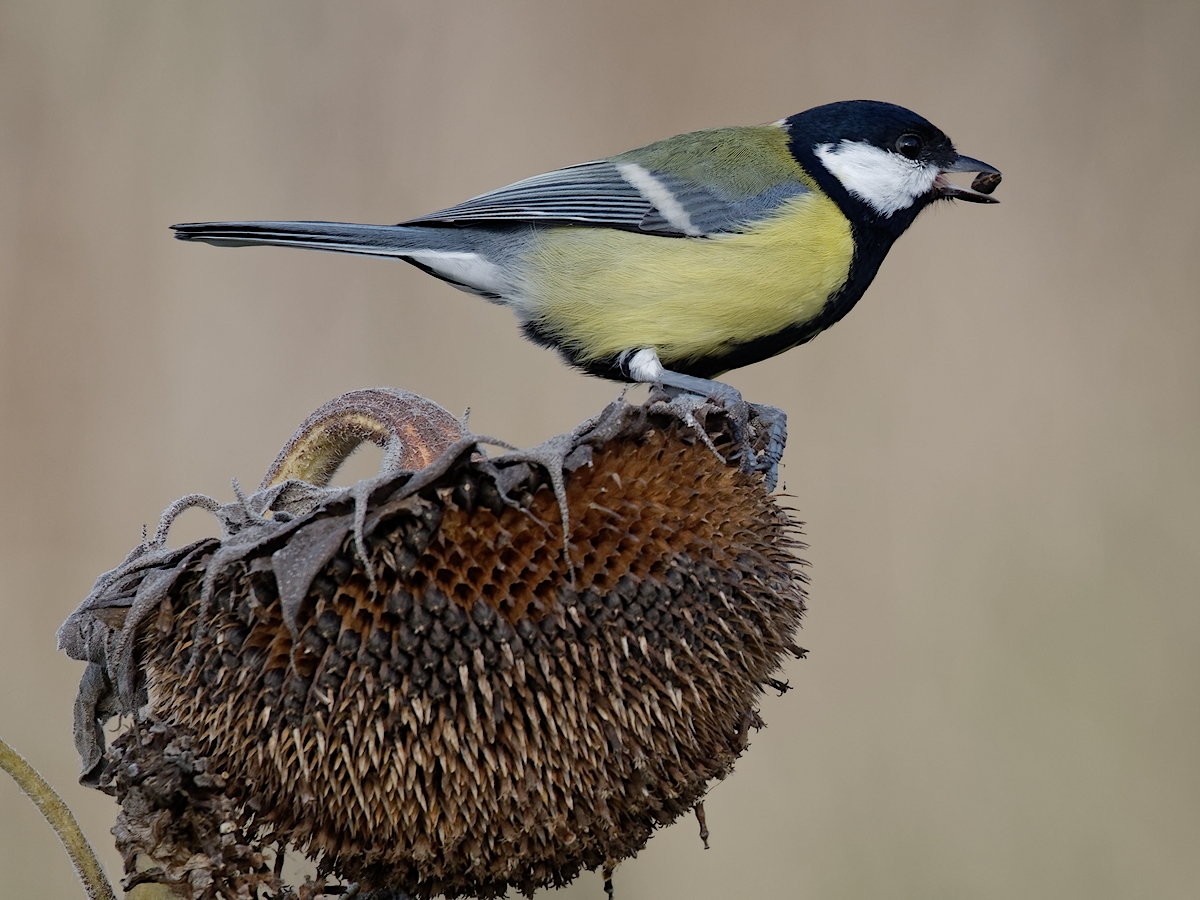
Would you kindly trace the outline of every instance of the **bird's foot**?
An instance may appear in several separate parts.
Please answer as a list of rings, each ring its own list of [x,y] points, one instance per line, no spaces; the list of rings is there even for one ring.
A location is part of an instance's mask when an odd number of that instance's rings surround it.
[[[755,469],[765,473],[765,487],[768,493],[774,489],[778,480],[778,468],[787,442],[787,415],[782,409],[762,404],[748,404],[756,415],[755,429],[766,426],[768,431],[766,445],[755,462]]]
[[[654,347],[647,347],[621,354],[618,361],[621,372],[634,381],[659,385],[666,391],[670,399],[663,410],[674,414],[700,434],[711,450],[717,452],[705,429],[697,422],[695,414],[707,399],[713,401],[725,409],[740,456],[740,467],[743,472],[763,471],[767,492],[773,490],[777,482],[777,470],[786,439],[786,415],[780,410],[766,406],[748,404],[737,389],[718,381],[673,371],[663,366]],[[757,431],[754,420],[760,420],[769,430],[761,460],[754,448]]]
[[[706,430],[696,419],[695,413],[707,403],[714,401],[724,409],[732,429],[741,471],[748,473],[756,471],[764,473],[767,493],[774,489],[778,480],[778,468],[786,443],[786,413],[778,408],[765,405],[748,403],[735,388],[720,382],[692,378],[700,384],[683,386],[668,384],[663,386],[670,398],[669,402],[661,402],[657,411],[667,412],[674,415],[697,432],[705,443],[722,461],[727,461],[717,450]],[[756,453],[754,449],[761,428],[767,428],[765,446],[761,453]]]

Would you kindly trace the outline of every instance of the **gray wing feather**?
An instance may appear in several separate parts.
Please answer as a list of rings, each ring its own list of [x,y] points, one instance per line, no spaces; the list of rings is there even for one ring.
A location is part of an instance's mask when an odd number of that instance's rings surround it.
[[[633,186],[626,181],[611,162],[602,160],[573,166],[529,178],[468,200],[455,206],[402,223],[406,225],[454,225],[507,222],[582,224],[635,229],[652,207]]]
[[[405,225],[461,225],[494,223],[567,224],[610,227],[669,236],[683,236],[689,232],[681,228],[677,219],[670,219],[625,178],[611,161],[603,160],[577,165],[535,176],[479,196],[452,207],[401,223]],[[719,188],[690,184],[662,172],[648,172],[666,188],[689,217],[694,234],[711,235],[741,231],[746,225],[764,217],[786,200],[808,190],[800,181],[790,181],[749,197],[728,197]]]
[[[809,191],[801,182],[787,182],[750,197],[729,198],[718,189],[687,183],[671,176],[655,172],[655,176],[672,192],[676,200],[687,213],[692,227],[704,235],[741,232],[749,225],[767,216],[786,200]],[[660,234],[681,234],[680,230],[656,208],[651,208],[639,226],[642,231]]]

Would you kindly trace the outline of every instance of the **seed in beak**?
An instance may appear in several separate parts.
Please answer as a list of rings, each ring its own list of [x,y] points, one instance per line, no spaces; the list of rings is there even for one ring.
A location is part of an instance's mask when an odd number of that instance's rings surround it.
[[[972,190],[985,194],[991,194],[1000,183],[1002,179],[1002,175],[997,172],[979,174],[973,181],[971,185]]]

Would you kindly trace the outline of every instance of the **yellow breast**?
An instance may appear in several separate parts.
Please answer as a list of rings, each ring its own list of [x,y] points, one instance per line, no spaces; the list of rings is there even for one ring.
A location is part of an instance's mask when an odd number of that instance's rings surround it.
[[[524,297],[517,304],[520,315],[537,323],[539,330],[569,346],[583,360],[599,360],[632,349],[655,347],[664,365],[721,354],[730,345],[748,342],[813,319],[847,278],[854,249],[849,223],[831,200],[814,191],[789,200],[773,215],[746,232],[705,238],[670,238],[599,228],[554,228],[542,232],[525,255]]]

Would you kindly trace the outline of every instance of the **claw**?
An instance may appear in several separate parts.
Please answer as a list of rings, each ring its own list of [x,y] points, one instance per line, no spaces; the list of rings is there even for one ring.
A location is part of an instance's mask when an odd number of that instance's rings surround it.
[[[739,446],[740,471],[746,474],[756,470],[757,455],[754,450],[751,437],[754,432],[750,422],[750,415],[751,407],[739,395],[735,403],[726,402],[723,404],[732,430],[734,441]]]
[[[754,467],[765,474],[765,490],[769,493],[775,488],[778,481],[778,465],[785,449],[787,437],[787,416],[783,410],[768,405],[750,404],[751,410],[756,413],[758,422],[766,424],[768,431],[767,444]]]
[[[667,385],[662,386],[671,398],[669,402],[660,401],[651,407],[652,411],[671,414],[695,430],[709,448],[725,463],[725,458],[717,450],[706,430],[696,419],[695,412],[712,400],[724,407],[738,449],[741,471],[747,473],[758,471],[765,475],[764,486],[769,494],[778,483],[778,467],[787,441],[786,412],[771,406],[746,402],[737,390],[720,382],[706,382],[718,389],[706,391],[706,397],[684,388]],[[765,447],[761,453],[755,453],[754,444],[760,428],[765,426],[768,431]]]

